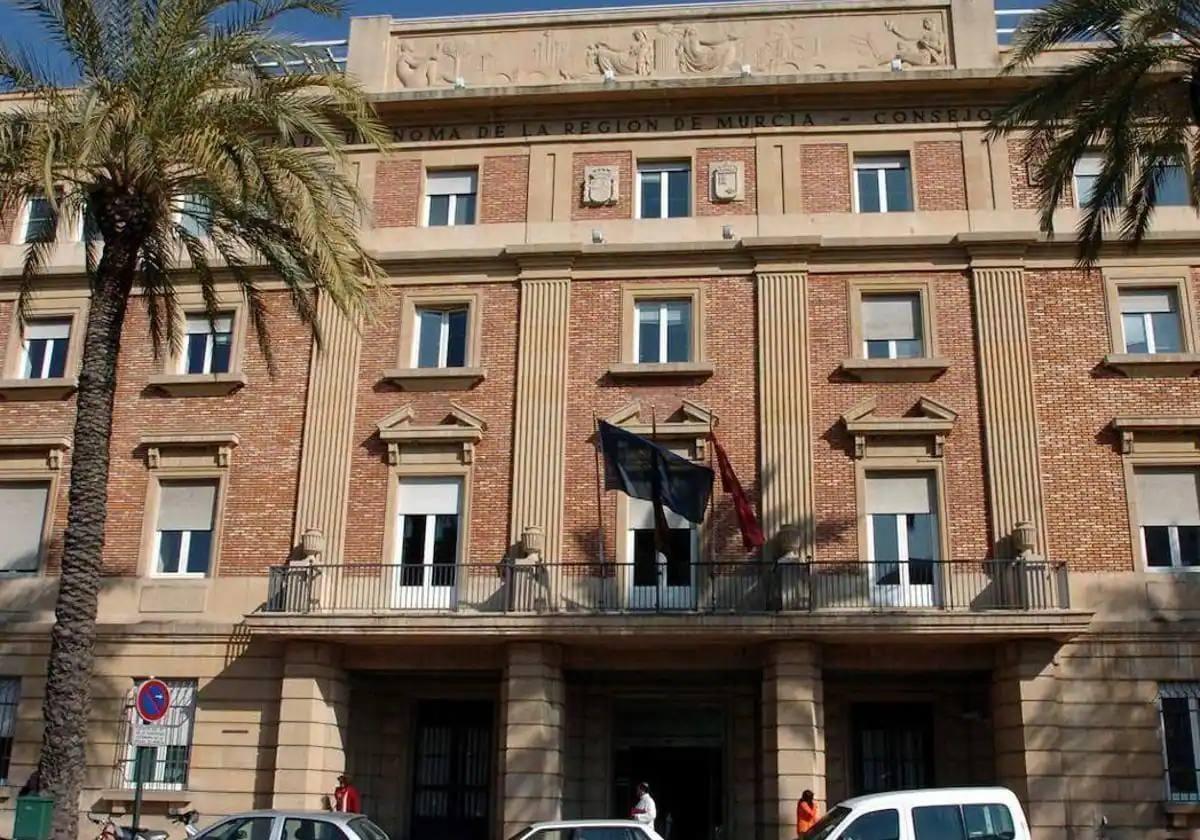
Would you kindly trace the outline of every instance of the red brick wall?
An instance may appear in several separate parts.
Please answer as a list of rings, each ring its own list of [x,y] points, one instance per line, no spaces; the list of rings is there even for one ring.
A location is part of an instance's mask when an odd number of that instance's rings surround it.
[[[567,563],[596,560],[597,517],[593,412],[604,418],[637,398],[647,413],[653,404],[660,422],[677,410],[685,397],[712,409],[720,420],[716,430],[746,491],[757,505],[759,491],[755,442],[757,418],[755,346],[747,337],[753,335],[755,322],[753,283],[745,278],[705,278],[704,303],[707,319],[707,357],[717,368],[707,381],[683,380],[640,384],[614,383],[606,378],[607,367],[620,360],[620,351],[621,283],[617,281],[577,281],[572,284],[565,492],[563,558]],[[714,488],[716,518],[711,538],[716,559],[745,558],[732,506],[721,492],[718,479]],[[616,555],[616,491],[603,494],[605,556],[611,561]]]
[[[1025,157],[1027,144],[1024,140],[1008,139],[1009,161],[1009,172],[1013,209],[1040,209],[1039,192],[1037,185],[1031,181],[1029,169],[1026,164]],[[1067,185],[1059,202],[1059,207],[1071,207],[1074,203],[1073,181]]]
[[[379,383],[384,369],[395,367],[398,354],[403,292],[395,289],[380,298],[377,318],[364,328],[360,365],[351,480],[349,491],[345,562],[379,562],[389,555],[388,547],[383,546],[389,471],[385,446],[377,437],[376,424],[394,410],[412,403],[418,423],[440,422],[449,411],[451,400],[484,418],[488,427],[476,448],[472,483],[469,563],[496,563],[504,557],[508,547],[508,534],[519,293],[512,283],[468,287],[483,292],[479,313],[482,320],[481,364],[486,370],[486,379],[470,391],[406,392]],[[460,286],[438,286],[448,294],[465,289]]]
[[[812,408],[815,512],[818,560],[859,560],[853,445],[840,420],[841,414],[868,396],[876,397],[880,416],[909,415],[921,396],[928,396],[960,413],[953,432],[947,437],[944,451],[947,497],[943,505],[948,518],[952,560],[977,560],[990,555],[990,547],[975,352],[972,329],[971,300],[968,280],[958,272],[933,274],[938,354],[950,360],[949,370],[934,382],[904,383],[860,383],[844,379],[836,370],[849,351],[848,275],[809,274],[809,350]]]
[[[631,152],[587,152],[589,153],[574,153],[572,165],[572,220],[585,220],[627,219],[632,217],[633,207],[633,157]],[[584,205],[583,200],[584,172],[587,166],[617,166],[619,174],[619,196],[616,204],[595,207]]]
[[[419,209],[421,194],[422,165],[418,159],[382,159],[378,162],[375,178],[374,207],[374,226],[379,228],[416,226],[419,221]]]
[[[800,152],[800,170],[803,212],[811,213],[848,212],[852,210],[848,145],[840,143],[823,143],[802,145]]]
[[[529,155],[485,156],[482,169],[479,219],[481,223],[526,222],[529,185]]]
[[[697,150],[695,180],[696,216],[740,215],[757,213],[756,153],[754,147],[735,147],[731,148],[706,148]],[[743,163],[744,183],[744,196],[742,200],[714,203],[711,199],[710,167],[713,162],[735,161]]]
[[[917,209],[923,211],[966,210],[967,206],[962,144],[959,140],[941,140],[937,141],[919,141],[914,144],[914,163],[917,197]]]
[[[1128,571],[1134,567],[1125,483],[1117,438],[1108,425],[1116,415],[1179,415],[1200,404],[1200,382],[1196,379],[1130,379],[1098,365],[1111,348],[1102,277],[1098,271],[1059,270],[1026,272],[1031,351],[1033,359],[1050,555],[1080,570]],[[1193,277],[1193,293],[1200,292],[1200,285]]]

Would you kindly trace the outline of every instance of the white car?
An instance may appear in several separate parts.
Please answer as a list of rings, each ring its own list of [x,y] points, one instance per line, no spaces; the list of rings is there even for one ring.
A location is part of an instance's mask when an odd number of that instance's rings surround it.
[[[632,820],[566,820],[534,823],[513,834],[510,840],[664,840],[652,827]]]
[[[203,829],[195,835],[194,840],[389,840],[387,834],[363,815],[358,814],[323,811],[297,811],[263,810],[243,813],[227,817]]]
[[[804,840],[1031,840],[1026,818],[1017,797],[1006,788],[995,787],[916,790],[867,795],[846,800],[833,808],[804,835]]]

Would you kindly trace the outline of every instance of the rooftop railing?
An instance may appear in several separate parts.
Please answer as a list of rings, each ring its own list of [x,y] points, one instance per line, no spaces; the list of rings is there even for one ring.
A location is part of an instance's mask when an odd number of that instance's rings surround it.
[[[355,564],[283,566],[271,568],[266,614],[452,613],[482,615],[527,614],[595,615],[600,614],[720,614],[743,615],[839,611],[1050,611],[1070,608],[1065,565],[1039,560],[991,560],[979,562],[921,562],[891,563],[837,562],[628,563],[438,564]]]

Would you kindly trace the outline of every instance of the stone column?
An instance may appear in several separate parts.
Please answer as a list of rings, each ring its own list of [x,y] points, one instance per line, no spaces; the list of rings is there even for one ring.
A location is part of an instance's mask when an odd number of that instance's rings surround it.
[[[349,689],[346,674],[340,665],[340,648],[325,643],[293,642],[286,647],[280,705],[273,806],[282,809],[319,809],[323,807],[322,796],[335,790],[337,776],[346,769],[345,747],[349,737],[348,724]]]
[[[808,642],[779,642],[770,647],[764,667],[762,690],[762,797],[761,814],[764,840],[794,840],[797,801],[805,789],[813,789],[818,803],[823,803],[825,796],[825,748],[822,677],[818,645]]]
[[[541,643],[516,643],[508,647],[502,694],[504,737],[502,756],[504,837],[510,836],[525,825],[538,821],[561,819],[563,795],[564,695],[561,665],[561,652],[556,645]]]
[[[1055,656],[1058,645],[1035,643],[1012,643],[999,649],[993,676],[992,707],[997,781],[1014,791],[1024,804],[1034,840],[1049,840],[1066,836],[1067,821],[1065,787],[1060,740],[1060,718],[1058,666]]]
[[[972,253],[972,279],[983,405],[985,450],[993,540],[997,556],[1016,556],[1010,541],[1015,524],[1025,519],[1035,526],[1038,554],[1047,552],[1045,517],[1040,471],[1038,429],[1024,281],[1024,269],[1009,256],[1007,264]]]

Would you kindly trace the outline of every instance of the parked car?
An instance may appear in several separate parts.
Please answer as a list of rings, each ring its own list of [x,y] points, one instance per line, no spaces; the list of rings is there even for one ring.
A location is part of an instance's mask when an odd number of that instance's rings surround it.
[[[835,806],[804,835],[804,840],[1031,840],[1026,818],[1017,797],[1007,789],[999,787],[980,787],[915,790],[867,795],[847,800]]]
[[[264,810],[237,814],[227,817],[200,831],[193,840],[389,840],[387,834],[366,817],[360,814],[319,811],[296,811]]]
[[[567,820],[535,823],[522,829],[511,836],[510,840],[664,840],[653,828],[632,820]]]

